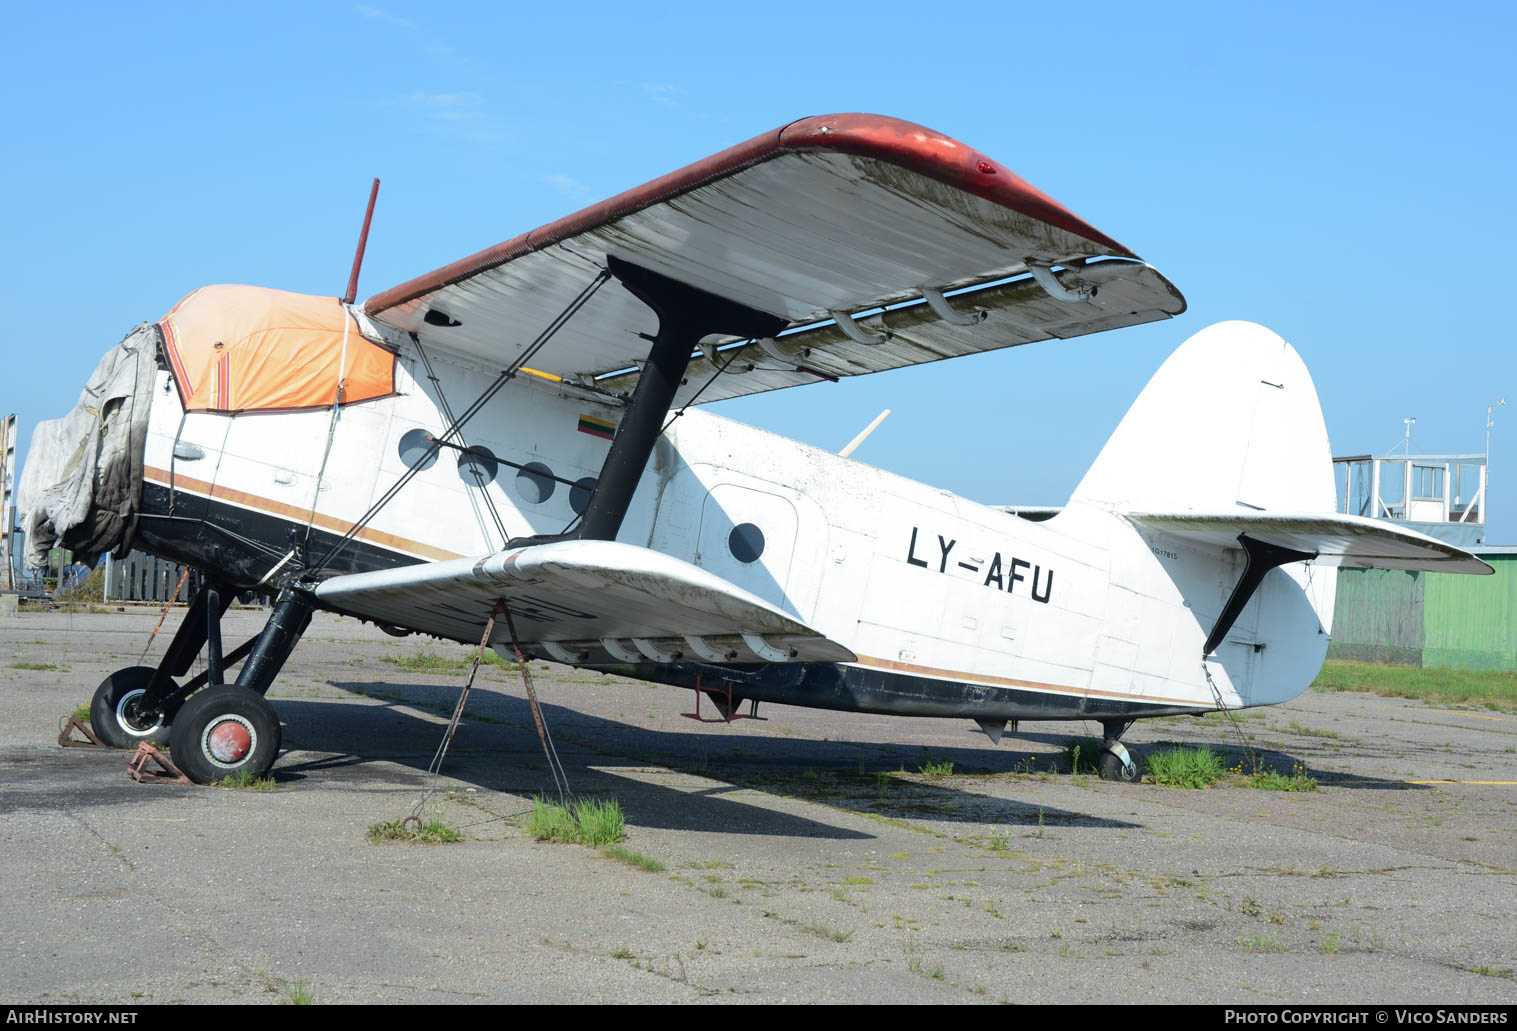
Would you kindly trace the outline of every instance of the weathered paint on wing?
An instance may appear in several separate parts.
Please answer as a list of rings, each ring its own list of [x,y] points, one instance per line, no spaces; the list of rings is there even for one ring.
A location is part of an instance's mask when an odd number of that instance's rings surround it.
[[[861,337],[886,328],[892,335],[877,344],[860,344],[831,326],[784,340],[785,348],[808,353],[782,365],[752,344],[747,354],[722,353],[723,374],[700,398],[701,403],[734,396],[1168,318],[1186,309],[1179,291],[1127,249],[971,147],[931,129],[883,116],[847,114],[801,120],[366,300],[366,314],[400,333],[415,333],[427,348],[497,368],[518,356],[614,256],[699,289],[780,317],[797,327],[907,301],[911,307],[871,318]],[[608,283],[531,360],[532,367],[573,382],[625,372],[646,358],[647,347],[637,334],[656,331],[653,314],[618,283]],[[929,309],[923,292],[983,286],[1027,273],[1030,267],[1064,266],[1056,284],[1084,300],[1057,300],[1030,278],[950,300],[957,308],[986,307],[989,319],[960,327]],[[682,404],[716,371],[705,363],[691,368]],[[599,385],[620,392],[628,383],[613,378]]]

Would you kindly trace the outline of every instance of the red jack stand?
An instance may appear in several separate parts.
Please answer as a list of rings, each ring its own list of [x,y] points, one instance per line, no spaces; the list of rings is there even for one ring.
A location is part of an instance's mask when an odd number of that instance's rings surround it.
[[[767,718],[757,716],[758,699],[749,699],[750,709],[748,713],[736,713],[735,709],[744,701],[741,697],[734,698],[731,682],[723,682],[722,687],[708,687],[702,685],[701,678],[697,676],[696,685],[694,689],[696,701],[695,712],[680,713],[681,715],[704,723],[729,723],[743,719],[751,719],[763,721]],[[701,699],[703,694],[708,695],[719,713],[718,718],[710,719],[701,716]]]
[[[180,771],[165,754],[149,743],[144,742],[139,744],[129,760],[128,769],[129,776],[139,783],[169,783],[189,785],[194,783]],[[150,761],[156,764],[157,768],[151,768],[147,765]]]

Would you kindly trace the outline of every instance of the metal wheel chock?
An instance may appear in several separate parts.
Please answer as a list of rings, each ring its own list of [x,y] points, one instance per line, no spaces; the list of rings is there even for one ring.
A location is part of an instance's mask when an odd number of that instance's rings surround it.
[[[161,751],[149,742],[141,742],[128,761],[128,774],[137,783],[165,783],[191,785],[192,781]],[[155,766],[148,766],[151,761]]]
[[[58,746],[68,748],[85,748],[102,749],[110,747],[96,735],[88,722],[79,720],[76,716],[69,716],[60,721],[60,731],[58,737]],[[81,735],[85,739],[81,740],[75,734]]]

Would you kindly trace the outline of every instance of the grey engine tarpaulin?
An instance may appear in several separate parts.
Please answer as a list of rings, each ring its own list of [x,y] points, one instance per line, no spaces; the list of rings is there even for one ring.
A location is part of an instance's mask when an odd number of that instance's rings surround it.
[[[143,456],[160,338],[157,324],[143,323],[103,357],[72,411],[64,418],[39,423],[32,437],[19,488],[18,508],[25,513],[26,563],[33,568],[43,567],[50,549],[57,545],[72,549],[88,562],[101,553],[128,545],[135,527],[141,490]]]

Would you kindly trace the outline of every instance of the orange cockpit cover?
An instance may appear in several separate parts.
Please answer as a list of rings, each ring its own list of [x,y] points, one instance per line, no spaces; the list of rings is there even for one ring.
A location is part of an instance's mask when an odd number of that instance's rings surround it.
[[[242,285],[218,285],[201,288],[183,299],[160,323],[170,364],[186,410],[229,413],[296,410],[329,407],[336,401],[339,381],[344,383],[342,403],[349,404],[394,394],[395,353],[364,338],[355,322],[337,299]]]

